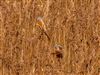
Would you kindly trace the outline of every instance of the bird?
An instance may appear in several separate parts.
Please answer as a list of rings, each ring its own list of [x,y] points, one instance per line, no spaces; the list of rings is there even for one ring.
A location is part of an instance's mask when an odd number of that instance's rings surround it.
[[[48,34],[47,33],[47,29],[45,24],[42,18],[43,17],[38,17],[36,22],[36,26],[37,26],[41,29],[42,33],[44,33],[47,37],[49,41],[50,39],[50,38]]]
[[[63,58],[63,47],[59,44],[55,44],[55,47],[56,51],[55,52],[57,57],[59,58]]]
[[[43,17],[38,17],[37,20],[37,24],[35,24],[45,31],[47,31],[46,26],[42,18]]]

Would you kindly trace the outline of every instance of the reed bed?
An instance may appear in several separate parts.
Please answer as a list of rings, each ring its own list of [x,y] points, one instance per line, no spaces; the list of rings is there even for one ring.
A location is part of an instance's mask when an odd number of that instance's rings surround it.
[[[0,75],[100,75],[100,0],[0,0]]]

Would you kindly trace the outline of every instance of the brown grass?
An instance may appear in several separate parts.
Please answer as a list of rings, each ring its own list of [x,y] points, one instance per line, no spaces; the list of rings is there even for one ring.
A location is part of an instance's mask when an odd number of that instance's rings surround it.
[[[0,0],[0,75],[100,75],[100,0]],[[43,21],[46,26],[46,32],[50,38],[50,42],[47,37],[44,33],[41,28],[36,25],[38,17],[42,17]]]

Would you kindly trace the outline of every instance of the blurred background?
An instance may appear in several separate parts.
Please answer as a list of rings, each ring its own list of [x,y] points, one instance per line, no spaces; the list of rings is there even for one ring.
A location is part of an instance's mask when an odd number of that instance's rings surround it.
[[[100,0],[0,0],[0,75],[100,75],[100,23]],[[36,26],[38,16],[39,17],[41,17],[46,27],[46,32],[50,38],[50,42],[44,33],[42,32],[40,28]]]

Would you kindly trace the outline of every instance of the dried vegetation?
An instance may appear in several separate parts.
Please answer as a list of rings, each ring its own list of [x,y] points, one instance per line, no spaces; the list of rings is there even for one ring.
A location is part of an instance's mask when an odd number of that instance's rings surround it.
[[[100,75],[100,0],[0,0],[0,75]],[[48,38],[40,27],[36,25],[38,16],[39,17],[41,17],[46,27],[46,32],[50,39],[49,41]]]

